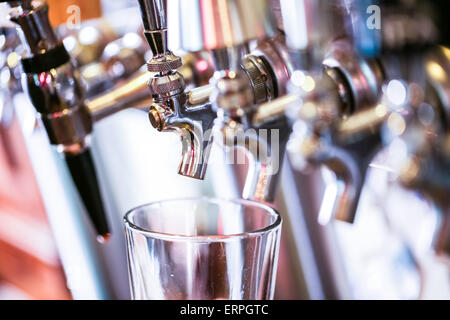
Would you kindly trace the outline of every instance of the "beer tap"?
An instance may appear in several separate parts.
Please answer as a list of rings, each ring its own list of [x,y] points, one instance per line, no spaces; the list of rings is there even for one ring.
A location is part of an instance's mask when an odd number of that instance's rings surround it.
[[[401,137],[408,147],[408,156],[400,173],[400,182],[407,188],[418,191],[427,199],[434,203],[439,213],[439,220],[438,227],[433,240],[433,246],[437,255],[448,259],[450,255],[450,203],[447,196],[450,189],[449,178],[450,152],[450,106],[449,93],[450,83],[448,77],[450,73],[450,50],[446,47],[437,47],[429,51],[425,56],[424,63],[427,84],[425,88],[423,101],[413,109],[408,121],[408,128]]]
[[[197,99],[192,98],[193,94],[185,92],[185,80],[182,74],[176,70],[183,66],[182,59],[168,50],[167,35],[168,31],[167,26],[166,3],[161,0],[153,1],[141,0],[139,1],[144,27],[144,34],[154,55],[147,64],[150,77],[148,85],[153,101],[149,111],[149,118],[153,127],[160,131],[167,132],[175,132],[181,136],[182,142],[182,158],[179,170],[179,174],[198,179],[203,179],[205,174],[207,157],[209,152],[210,140],[205,137],[212,127],[215,116],[210,103],[205,103],[204,99],[200,99],[200,104],[196,105],[191,103],[198,103]],[[210,92],[207,87],[202,90],[204,96],[209,97]]]
[[[258,150],[265,148],[270,157],[272,147],[267,138],[252,134],[245,136],[245,129],[262,129],[252,122],[252,115],[255,111],[257,104],[275,98],[283,86],[278,87],[278,82],[286,82],[290,69],[284,62],[277,71],[270,63],[270,59],[281,60],[280,53],[274,39],[271,43],[269,38],[276,34],[273,21],[270,12],[269,1],[262,0],[238,1],[167,1],[167,20],[161,18],[158,25],[153,17],[162,17],[165,9],[163,1],[140,1],[146,34],[150,35],[159,34],[159,38],[168,36],[168,47],[193,52],[207,49],[211,52],[216,72],[211,81],[211,85],[199,90],[211,95],[210,103],[195,106],[191,106],[191,99],[185,99],[191,93],[184,93],[183,82],[176,72],[163,72],[155,66],[163,60],[176,60],[167,48],[166,44],[160,46],[162,50],[155,49],[155,36],[147,36],[155,56],[148,64],[153,77],[149,85],[156,103],[152,105],[149,115],[151,123],[160,131],[175,131],[181,135],[183,143],[183,153],[180,174],[200,179],[204,178],[209,151],[213,136],[210,131],[220,132],[225,141],[229,138],[233,149],[239,140],[244,141],[243,146],[250,155],[253,161],[247,176],[243,197],[264,201],[272,201],[275,182]],[[269,123],[266,129],[281,129],[281,136],[286,137],[287,124]],[[253,52],[249,54],[251,40],[259,40]],[[167,79],[163,88],[158,85],[164,76]],[[174,64],[169,67],[179,67],[180,63]],[[248,146],[256,145],[260,146],[252,149]],[[281,141],[281,149],[286,141]]]
[[[28,56],[22,59],[24,78],[24,85],[33,104],[41,118],[51,143],[58,147],[59,151],[63,152],[72,177],[98,235],[98,240],[102,242],[107,240],[110,234],[100,190],[98,185],[95,168],[89,148],[89,137],[92,132],[93,123],[84,100],[84,94],[78,72],[71,63],[70,57],[62,43],[57,37],[49,22],[48,13],[48,5],[41,1],[8,1],[12,8],[9,18],[20,27],[20,34],[28,48]]]
[[[87,100],[79,70],[72,64],[70,56],[53,30],[48,19],[48,5],[42,1],[7,1],[11,7],[10,19],[18,25],[22,41],[28,48],[28,56],[22,60],[25,88],[44,125],[51,143],[63,153],[74,182],[98,235],[98,240],[102,242],[106,241],[110,233],[97,181],[95,168],[89,148],[89,142],[94,123],[125,109],[147,107],[153,104],[162,106],[162,101],[170,101],[175,106],[205,104],[208,100],[213,87],[207,86],[196,88],[185,94],[182,89],[185,85],[184,74],[189,84],[193,82],[204,82],[202,72],[210,72],[210,62],[205,60],[206,66],[201,70],[196,69],[196,61],[204,58],[200,53],[191,56],[189,65],[181,66],[181,59],[167,51],[166,31],[163,26],[165,22],[163,15],[149,16],[153,7],[143,7],[143,16],[148,18],[145,35],[155,55],[146,67],[153,72],[139,71],[110,90]],[[196,149],[201,149],[197,134],[197,128],[190,119],[197,117],[201,119],[206,118],[204,131],[211,125],[213,112],[205,113],[197,109],[180,109],[178,120],[173,119],[173,128],[193,133],[192,140],[190,134],[185,135],[191,143],[184,144],[185,148],[183,162],[180,171],[195,177],[202,177],[202,170],[197,153],[190,152]],[[147,83],[152,78],[152,86],[149,94]],[[160,3],[155,2],[156,8],[163,8]],[[170,71],[180,67],[180,72]],[[149,115],[156,114],[152,108]],[[157,122],[163,118],[154,118]],[[205,109],[211,108],[206,104]]]
[[[422,83],[416,76],[422,72],[416,68],[411,68],[411,62],[421,61],[421,50],[435,41],[435,28],[429,23],[412,23],[407,14],[399,16],[398,4],[381,1],[376,3],[385,9],[383,19],[391,32],[387,33],[384,27],[369,29],[366,24],[364,3],[353,1],[338,1],[331,4],[325,1],[302,1],[280,0],[288,46],[301,54],[304,70],[298,70],[292,75],[289,94],[259,107],[254,121],[263,122],[288,113],[293,121],[294,132],[289,143],[289,154],[299,169],[304,169],[306,164],[325,165],[334,172],[338,181],[338,195],[328,216],[349,222],[354,221],[358,203],[367,170],[373,158],[382,147],[389,143],[384,137],[386,122],[401,118],[397,111],[408,112],[407,97],[410,81]],[[405,93],[400,101],[392,101],[392,90]],[[415,48],[414,54],[402,55],[403,48]],[[299,17],[308,17],[305,24]],[[421,25],[430,26],[420,31]],[[424,22],[422,15],[417,19]],[[320,20],[320,26],[313,23]],[[400,18],[402,23],[394,23]],[[409,31],[406,26],[414,26]],[[399,41],[391,41],[393,37]]]
[[[342,2],[331,3],[326,1],[300,1],[280,0],[284,28],[288,46],[299,54],[299,69],[292,73],[288,94],[260,106],[254,117],[254,122],[261,123],[275,119],[287,113],[292,120],[294,130],[289,143],[289,153],[298,169],[303,170],[306,164],[317,165],[325,165],[335,173],[340,188],[333,205],[329,206],[333,212],[326,214],[344,221],[353,222],[368,166],[383,144],[382,137],[382,124],[389,114],[390,110],[382,104],[382,85],[385,80],[382,66],[376,60],[363,57],[354,48],[351,35],[345,23],[346,7]]]
[[[379,47],[383,54],[380,60],[384,67],[386,77],[402,79],[405,92],[408,96],[402,112],[397,115],[404,129],[397,133],[395,126],[387,131],[394,135],[399,135],[408,147],[408,156],[400,172],[399,181],[406,188],[417,191],[425,198],[433,202],[439,213],[438,229],[435,234],[433,246],[437,255],[448,257],[450,253],[450,226],[448,194],[449,190],[448,178],[449,154],[449,93],[450,56],[448,31],[449,27],[448,20],[445,14],[449,8],[448,2],[444,1],[427,2],[423,1],[400,2],[378,1],[383,13],[383,26],[378,35]]]

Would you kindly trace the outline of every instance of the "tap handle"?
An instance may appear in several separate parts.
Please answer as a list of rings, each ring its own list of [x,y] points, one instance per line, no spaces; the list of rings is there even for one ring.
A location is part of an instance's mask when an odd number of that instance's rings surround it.
[[[159,56],[167,54],[167,33],[166,10],[166,0],[139,0],[139,4],[144,27],[144,34],[150,46],[154,56]]]
[[[92,120],[84,103],[85,98],[78,74],[70,61],[70,56],[50,25],[48,14],[48,5],[42,1],[18,1],[13,4],[21,6],[12,10],[11,20],[19,25],[23,33],[25,42],[29,48],[29,57],[22,59],[23,72],[27,83],[26,88],[35,108],[41,115],[42,120],[52,145],[64,146],[65,158],[74,182],[88,212],[94,226],[99,235],[99,240],[105,241],[109,236],[109,230],[97,181],[95,169],[87,143],[87,138],[92,131]],[[36,77],[40,81],[35,81]]]
[[[86,149],[85,151],[79,154],[66,154],[65,159],[72,177],[87,211],[98,235],[98,239],[101,243],[107,241],[110,235],[110,232],[103,204],[95,168],[90,150]]]
[[[139,0],[139,3],[141,11],[144,27],[146,31],[155,31],[167,29],[166,17],[165,10],[166,5],[164,0]]]

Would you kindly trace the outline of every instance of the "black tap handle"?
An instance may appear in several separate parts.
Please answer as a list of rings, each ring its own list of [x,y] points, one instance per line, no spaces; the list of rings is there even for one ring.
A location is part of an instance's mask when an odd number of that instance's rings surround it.
[[[21,5],[24,9],[28,9],[31,8],[31,1],[33,0],[0,0],[0,3],[4,2],[9,3],[13,5]]]
[[[104,208],[100,191],[97,179],[96,171],[90,151],[87,148],[83,153],[75,155],[70,154],[66,154],[65,159],[75,184],[81,197],[85,207],[96,230],[99,236],[98,239],[100,242],[104,242],[108,240],[110,233],[106,215]]]

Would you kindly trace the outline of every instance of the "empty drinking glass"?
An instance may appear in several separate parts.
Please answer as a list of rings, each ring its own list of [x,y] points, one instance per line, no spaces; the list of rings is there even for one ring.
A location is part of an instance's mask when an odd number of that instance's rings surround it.
[[[205,198],[195,198],[156,202],[133,209],[124,216],[125,224],[132,299],[193,299],[197,300],[228,299],[273,299],[282,220],[280,215],[273,209],[263,204],[242,200],[228,200]]]

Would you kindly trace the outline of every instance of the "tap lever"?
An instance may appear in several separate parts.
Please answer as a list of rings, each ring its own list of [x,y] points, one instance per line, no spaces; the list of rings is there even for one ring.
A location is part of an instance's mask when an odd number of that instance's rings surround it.
[[[94,226],[99,235],[98,239],[102,242],[106,241],[110,234],[98,184],[95,169],[88,146],[88,138],[92,131],[93,120],[85,103],[85,96],[78,70],[70,63],[70,56],[52,28],[48,16],[49,5],[42,1],[21,1],[13,4],[20,5],[12,10],[10,19],[21,27],[26,45],[29,49],[29,56],[22,60],[27,92],[35,108],[39,113],[52,145],[58,146],[65,154],[65,159],[77,189]]]
[[[106,241],[110,235],[110,232],[103,204],[99,186],[98,185],[96,172],[91,153],[87,148],[84,152],[77,154],[66,154],[65,159],[76,187],[79,193],[96,231],[99,236],[98,240],[102,242]]]

